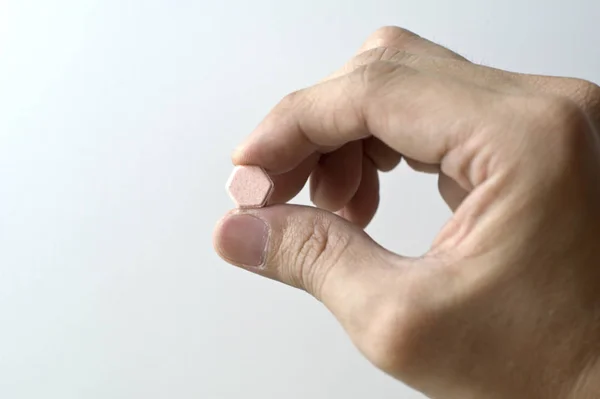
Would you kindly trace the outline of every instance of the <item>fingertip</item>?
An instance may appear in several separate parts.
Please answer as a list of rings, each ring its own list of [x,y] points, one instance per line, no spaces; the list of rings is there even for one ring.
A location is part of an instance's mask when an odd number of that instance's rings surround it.
[[[242,157],[242,149],[238,146],[233,150],[231,154],[231,158],[233,165],[239,165]]]
[[[332,152],[322,156],[318,166],[311,176],[311,201],[317,206],[325,210],[332,212],[340,211],[352,198],[355,194],[360,184],[362,167],[362,141],[354,141],[347,144]]]
[[[321,168],[310,176],[310,200],[317,208],[334,213],[340,210],[351,197],[346,188],[339,189],[332,187],[327,182],[323,183],[323,175],[325,172]]]
[[[379,187],[379,178],[377,168],[366,155],[363,159],[363,170],[360,185],[354,196],[343,209],[337,212],[337,214],[350,222],[364,229],[369,225],[376,213],[380,202]]]
[[[231,158],[233,165],[237,166],[244,165],[253,165],[262,166],[256,160],[256,156],[252,150],[252,146],[248,144],[247,140],[240,144],[234,149],[231,154]]]
[[[220,257],[226,261],[237,266],[250,267],[260,267],[264,264],[269,234],[269,227],[264,220],[251,213],[245,212],[230,212],[218,222],[213,234],[213,245],[215,250]]]
[[[319,154],[314,153],[307,158],[299,165],[291,171],[281,174],[271,174],[271,178],[274,184],[274,191],[269,201],[269,205],[287,202],[293,198],[302,190],[319,160]]]
[[[236,208],[229,211],[219,219],[218,219],[213,228],[212,237],[212,241],[213,247],[216,252],[220,254],[220,243],[222,235],[223,227],[224,223],[228,220],[228,218],[238,212],[240,210]]]
[[[401,161],[402,155],[388,146],[379,139],[375,137],[371,137],[363,141],[364,142],[363,146],[365,154],[378,169],[383,172],[388,172],[396,168]]]

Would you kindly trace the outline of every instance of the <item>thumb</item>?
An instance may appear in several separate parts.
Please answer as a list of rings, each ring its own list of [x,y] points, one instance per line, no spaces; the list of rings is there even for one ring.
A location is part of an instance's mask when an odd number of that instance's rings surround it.
[[[304,290],[324,303],[350,333],[365,328],[376,307],[383,301],[382,289],[398,271],[396,267],[403,259],[379,246],[361,229],[334,214],[315,208],[291,205],[277,205],[259,209],[233,211],[220,221],[214,233],[214,244],[217,251],[227,262],[264,276]]]
[[[443,272],[437,259],[425,257],[405,258],[389,252],[377,244],[361,229],[335,214],[315,208],[291,205],[277,205],[258,209],[233,211],[221,220],[214,233],[214,244],[217,251],[226,261],[263,276],[303,289],[317,298],[333,313],[358,349],[378,368],[406,382],[416,384],[415,374],[430,369],[431,341],[439,342],[439,320],[438,310],[444,308],[458,287],[455,269]]]

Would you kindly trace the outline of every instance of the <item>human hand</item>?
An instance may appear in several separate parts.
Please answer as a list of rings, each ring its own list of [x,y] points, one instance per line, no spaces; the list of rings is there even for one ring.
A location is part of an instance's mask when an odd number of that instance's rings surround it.
[[[273,207],[230,212],[215,228],[215,248],[226,261],[262,275],[305,290],[330,308],[361,352],[376,366],[433,398],[599,398],[600,392],[600,87],[582,80],[516,74],[474,64],[446,49],[399,28],[382,28],[369,38],[357,57],[323,82],[285,97],[234,153],[233,164],[263,166],[274,179]],[[362,229],[372,218],[378,206],[378,171],[392,170],[402,158],[417,171],[439,173],[439,192],[454,213],[424,256],[410,259],[381,248]],[[282,205],[298,193],[310,176],[312,201],[320,208]]]

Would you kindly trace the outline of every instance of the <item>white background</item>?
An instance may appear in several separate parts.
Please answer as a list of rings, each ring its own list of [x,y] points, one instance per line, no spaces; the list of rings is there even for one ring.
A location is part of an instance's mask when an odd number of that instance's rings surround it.
[[[87,1],[83,0],[0,0],[0,397],[4,399],[103,399],[138,398],[217,399],[276,398],[305,399],[418,398],[422,397],[378,371],[361,357],[323,307],[302,293],[226,265],[212,252],[212,226],[231,205],[223,186],[231,170],[229,153],[284,94],[320,79],[343,63],[372,31],[381,25],[398,24],[450,47],[477,62],[517,71],[574,76],[600,81],[600,3],[596,0],[547,1],[417,0],[194,1],[190,0]],[[382,207],[369,232],[383,244],[408,256],[423,253],[449,213],[437,195],[435,178],[416,175],[403,167],[383,178]]]

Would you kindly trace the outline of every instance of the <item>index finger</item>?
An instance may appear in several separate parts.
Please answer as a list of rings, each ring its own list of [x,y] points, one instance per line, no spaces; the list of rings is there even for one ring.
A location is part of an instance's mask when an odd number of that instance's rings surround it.
[[[329,152],[351,141],[362,139],[370,135],[361,117],[362,112],[359,107],[342,94],[347,90],[354,90],[353,97],[360,98],[364,95],[359,93],[361,84],[348,82],[348,77],[340,77],[287,95],[267,116],[242,144],[234,152],[232,157],[234,165],[259,165],[272,174],[286,173],[298,166],[302,161],[315,152]]]
[[[261,166],[272,173],[281,173],[291,170],[312,153],[339,147],[351,141],[363,139],[372,135],[378,138],[391,148],[420,162],[438,164],[449,149],[455,137],[464,138],[477,122],[487,114],[482,97],[484,92],[476,91],[456,80],[417,71],[409,67],[388,62],[379,62],[364,66],[349,74],[289,95],[276,107],[234,153],[233,160],[235,164],[253,164]]]

